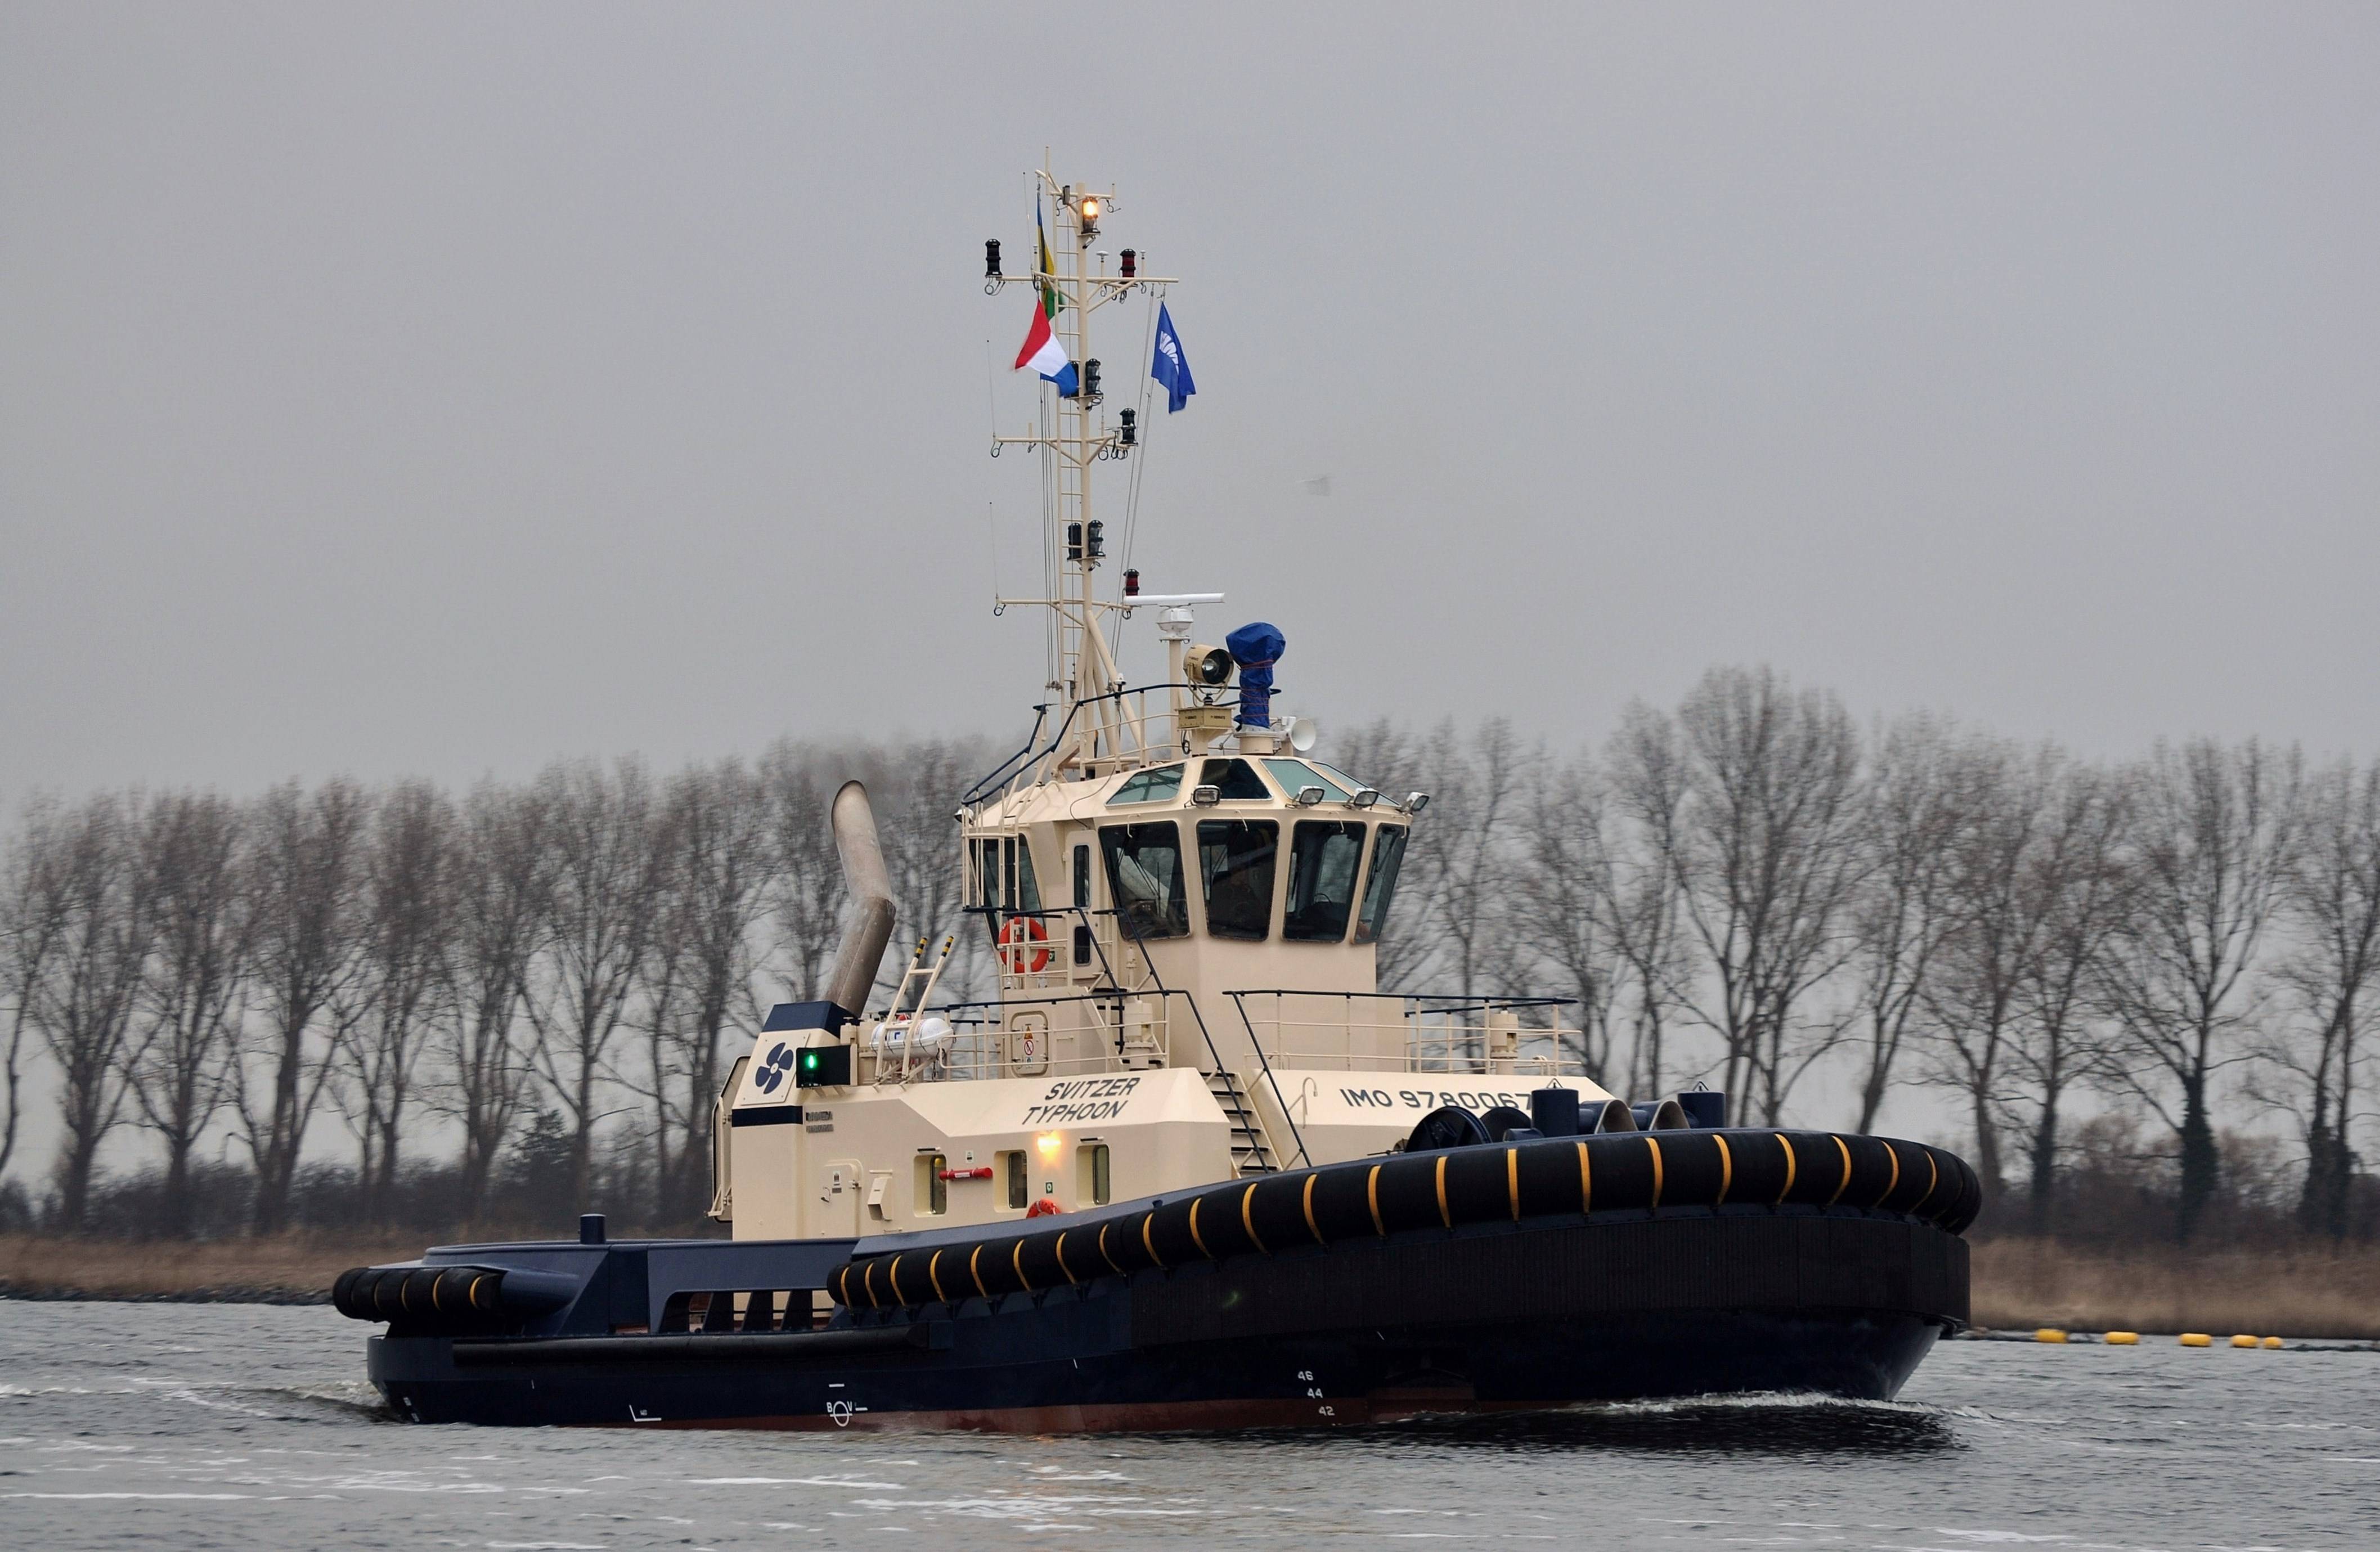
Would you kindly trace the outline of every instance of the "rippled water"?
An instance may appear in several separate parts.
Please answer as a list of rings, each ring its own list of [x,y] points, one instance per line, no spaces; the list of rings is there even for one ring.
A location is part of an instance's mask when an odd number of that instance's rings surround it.
[[[1410,1425],[1348,1434],[1026,1438],[950,1435],[793,1436],[422,1428],[387,1421],[360,1375],[362,1328],[324,1308],[0,1303],[0,1546],[110,1547],[149,1539],[176,1548],[454,1547],[504,1549],[842,1546],[1037,1547],[1516,1540],[1593,1546],[1938,1548],[2380,1547],[2380,1354],[1952,1342],[1937,1347],[1898,1403],[1850,1405],[1777,1399],[1609,1408],[1516,1421]]]

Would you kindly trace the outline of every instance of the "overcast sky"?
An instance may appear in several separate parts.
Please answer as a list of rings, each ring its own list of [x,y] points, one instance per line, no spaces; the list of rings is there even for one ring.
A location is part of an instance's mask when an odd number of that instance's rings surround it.
[[[1918,706],[2115,755],[2163,734],[2257,733],[2327,750],[2379,748],[2380,7],[1190,7],[1034,13],[1013,7],[39,5],[15,0],[0,20],[0,799],[137,782],[251,790],[287,775],[523,775],[558,754],[750,755],[777,736],[1014,730],[1040,679],[1038,626],[989,614],[994,532],[1012,588],[1037,555],[1033,466],[985,457],[991,416],[1018,430],[1035,394],[1007,372],[1030,302],[980,292],[980,240],[1026,251],[1032,164],[1119,190],[1106,239],[1185,278],[1172,305],[1202,392],[1152,430],[1137,559],[1154,589],[1228,588],[1213,629],[1268,617],[1288,635],[1280,703],[1324,721],[1501,711],[1558,740],[1600,736],[1631,697],[1669,702],[1711,663],[1767,661],[1867,712]],[[1143,371],[1136,310],[1101,342],[1111,388]]]

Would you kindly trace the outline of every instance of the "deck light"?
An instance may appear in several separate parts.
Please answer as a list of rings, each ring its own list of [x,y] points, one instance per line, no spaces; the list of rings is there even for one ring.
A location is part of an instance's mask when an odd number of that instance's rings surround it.
[[[1302,807],[1309,807],[1318,805],[1326,795],[1326,789],[1319,785],[1307,785],[1300,788],[1294,797],[1295,805]]]
[[[1185,654],[1185,667],[1189,679],[1207,685],[1220,685],[1228,680],[1232,669],[1232,661],[1228,651],[1221,648],[1194,647]]]
[[[1036,1148],[1045,1160],[1053,1159],[1061,1150],[1062,1137],[1054,1132],[1038,1135],[1036,1139]]]
[[[1380,801],[1381,794],[1376,789],[1364,788],[1359,790],[1348,800],[1351,806],[1360,809],[1367,809],[1375,806]]]
[[[1421,792],[1412,792],[1401,806],[1407,815],[1419,815],[1430,803],[1430,794]]]
[[[1220,802],[1220,787],[1212,784],[1200,784],[1192,789],[1190,800],[1196,806],[1212,806]]]

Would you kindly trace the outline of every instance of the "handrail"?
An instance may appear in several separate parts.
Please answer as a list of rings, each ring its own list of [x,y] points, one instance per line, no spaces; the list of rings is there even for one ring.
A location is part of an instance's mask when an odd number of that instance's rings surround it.
[[[1289,1126],[1297,1147],[1299,1158],[1309,1166],[1312,1162],[1287,1102],[1279,1086],[1277,1078],[1270,1068],[1262,1042],[1256,1035],[1241,993],[1227,992],[1237,1007],[1267,1082],[1272,1090],[1284,1121]]]

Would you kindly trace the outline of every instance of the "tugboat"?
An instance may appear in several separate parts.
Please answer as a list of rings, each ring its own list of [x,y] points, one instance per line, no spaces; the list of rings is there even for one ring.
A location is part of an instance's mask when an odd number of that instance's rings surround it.
[[[985,290],[1030,287],[1034,325],[1019,362],[1045,378],[1039,418],[992,446],[1030,448],[1050,476],[1050,597],[1002,601],[1051,612],[1057,700],[1022,748],[965,795],[957,813],[969,930],[990,935],[997,992],[989,1001],[935,1001],[956,937],[917,943],[888,1000],[871,1012],[894,911],[865,789],[846,783],[831,818],[853,903],[828,984],[773,1010],[718,1098],[712,1211],[733,1240],[612,1241],[591,1214],[575,1241],[434,1247],[415,1262],[351,1269],[334,1290],[342,1313],[388,1327],[368,1341],[370,1378],[396,1414],[417,1422],[794,1428],[934,1427],[1044,1431],[1364,1425],[1423,1413],[1548,1409],[1583,1401],[1777,1391],[1886,1400],[1968,1312],[1967,1228],[1981,1200],[1974,1172],[1947,1150],[1894,1138],[1730,1125],[1725,1095],[1698,1090],[1629,1102],[1589,1081],[1569,1057],[1559,998],[1437,998],[1380,989],[1376,953],[1427,794],[1390,794],[1316,756],[1312,725],[1269,705],[1283,633],[1259,622],[1203,641],[1198,618],[1222,593],[1144,593],[1131,569],[1110,590],[1090,477],[1141,446],[1135,410],[1106,410],[1089,327],[1099,309],[1176,285],[1092,248],[1114,200],[1042,173],[1031,273],[1009,274],[988,241]],[[1163,683],[1128,686],[1117,643],[1147,613],[1165,656]],[[1166,313],[1155,331],[1160,376],[1188,377]]]

